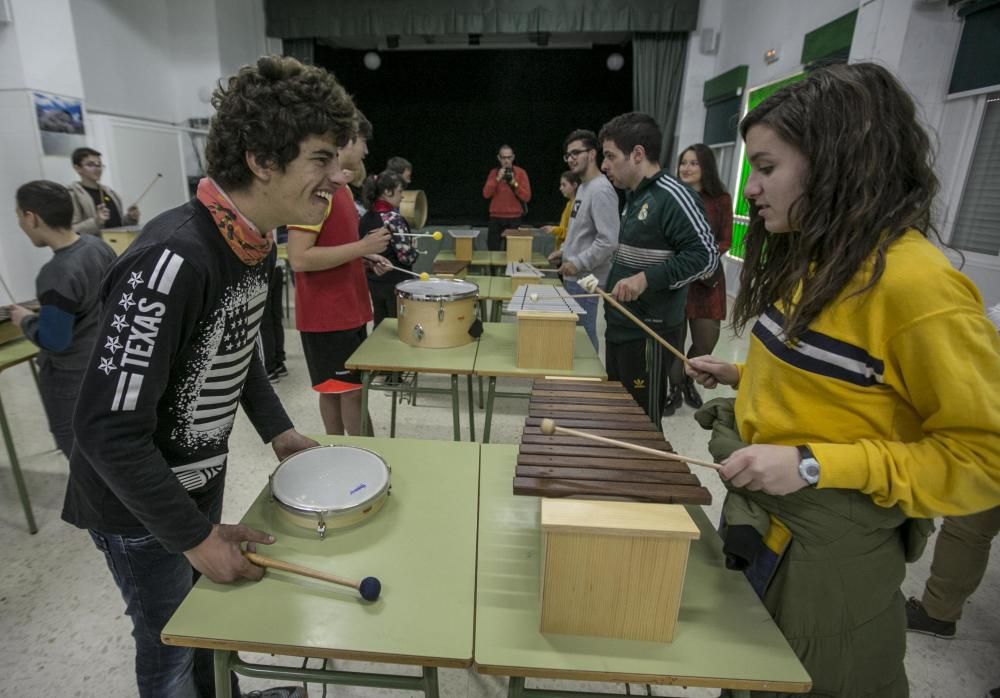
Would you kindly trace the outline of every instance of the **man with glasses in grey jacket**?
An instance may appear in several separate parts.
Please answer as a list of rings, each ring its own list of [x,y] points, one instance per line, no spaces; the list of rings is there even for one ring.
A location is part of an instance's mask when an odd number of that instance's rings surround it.
[[[570,170],[580,177],[581,183],[576,194],[565,240],[561,248],[547,257],[551,263],[558,265],[565,289],[572,294],[588,293],[576,281],[589,273],[595,275],[603,287],[610,271],[612,256],[617,246],[620,224],[618,205],[619,201],[612,185],[597,165],[598,148],[596,135],[591,131],[577,128],[566,138],[564,146],[564,159]],[[597,319],[599,298],[578,298],[578,302],[587,312],[577,320],[585,329],[595,349],[598,350]]]

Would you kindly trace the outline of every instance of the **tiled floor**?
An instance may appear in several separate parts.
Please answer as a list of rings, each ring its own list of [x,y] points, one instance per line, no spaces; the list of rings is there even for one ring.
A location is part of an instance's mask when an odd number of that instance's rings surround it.
[[[0,390],[15,436],[40,529],[38,535],[28,535],[13,485],[6,452],[0,453],[0,537],[3,553],[0,568],[0,696],[70,696],[112,698],[134,696],[131,627],[105,565],[85,533],[62,522],[59,517],[67,470],[65,460],[55,449],[28,369],[22,366],[0,374]],[[946,641],[910,634],[907,666],[914,698],[978,698],[1000,683],[1000,562],[995,555],[984,583],[968,603],[956,640]],[[236,521],[262,487],[275,464],[271,450],[260,443],[242,412],[233,433],[224,520]],[[293,330],[286,338],[290,374],[275,386],[300,432],[318,432],[321,428],[316,399],[308,386],[299,338]],[[419,410],[404,405],[399,412],[398,436],[451,439],[450,404],[445,396],[421,397]],[[441,694],[450,698],[504,696],[507,680],[465,670],[441,670]],[[691,409],[686,407],[664,422],[664,432],[679,452],[708,458],[705,433],[693,422]],[[497,399],[492,440],[497,443],[518,442],[526,407],[523,400]],[[929,554],[909,568],[903,591],[908,595],[919,594],[928,571]],[[370,401],[377,434],[387,435],[389,398],[376,393]],[[330,696],[405,696],[404,692],[370,689],[330,688]],[[716,355],[732,359],[745,353],[746,341],[724,336]],[[653,696],[717,696],[715,690],[653,687]],[[716,497],[708,516],[717,518],[723,490],[713,473],[698,472]],[[565,682],[540,682],[566,690],[605,690],[625,693],[625,686],[572,684]],[[243,679],[244,690],[269,685],[259,680]],[[509,380],[502,385],[526,390],[528,382]],[[322,695],[322,687],[310,685],[311,696]],[[337,666],[365,667],[338,661]],[[642,694],[642,687],[632,686],[632,691]]]

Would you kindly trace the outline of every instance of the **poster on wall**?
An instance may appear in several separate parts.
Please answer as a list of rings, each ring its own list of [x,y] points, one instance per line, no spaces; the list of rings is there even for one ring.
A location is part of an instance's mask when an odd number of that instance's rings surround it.
[[[69,156],[75,149],[86,145],[86,140],[81,100],[36,92],[33,95],[37,122],[41,135],[43,154],[48,155],[62,155]]]

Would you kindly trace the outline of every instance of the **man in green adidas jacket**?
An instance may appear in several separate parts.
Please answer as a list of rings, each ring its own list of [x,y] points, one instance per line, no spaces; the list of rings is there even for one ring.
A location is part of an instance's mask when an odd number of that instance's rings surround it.
[[[656,121],[647,114],[632,112],[617,116],[603,126],[598,137],[604,156],[602,169],[617,188],[627,190],[618,245],[606,285],[612,296],[672,345],[677,346],[681,342],[688,284],[701,277],[711,275],[719,262],[719,252],[698,195],[661,168],[658,162],[662,137]],[[609,379],[621,381],[654,422],[659,426],[669,365],[661,345],[648,339],[643,330],[610,305],[606,307],[606,367]]]

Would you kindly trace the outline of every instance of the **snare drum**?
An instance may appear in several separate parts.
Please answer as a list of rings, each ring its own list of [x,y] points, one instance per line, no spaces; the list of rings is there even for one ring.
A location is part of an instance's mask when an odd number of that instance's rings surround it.
[[[346,446],[318,446],[298,452],[281,462],[270,477],[270,492],[279,513],[293,525],[316,530],[323,539],[327,528],[340,528],[352,525],[377,512],[382,506],[390,490],[390,467],[380,456],[366,449]]]
[[[435,278],[426,280],[407,280],[396,285],[398,328],[399,339],[416,347],[445,348],[461,346],[474,341],[468,330],[476,320],[475,306],[478,295],[478,285],[464,280]]]

